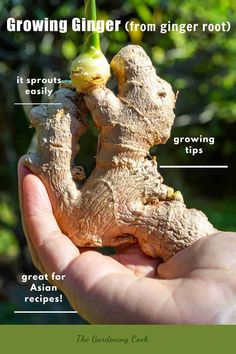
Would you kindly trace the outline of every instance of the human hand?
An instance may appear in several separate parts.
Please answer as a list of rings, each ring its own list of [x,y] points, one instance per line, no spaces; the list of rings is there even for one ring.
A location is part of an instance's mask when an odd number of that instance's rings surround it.
[[[68,237],[62,234],[55,220],[49,198],[45,188],[39,178],[32,174],[23,165],[21,160],[18,168],[19,178],[19,192],[23,225],[33,261],[40,272],[50,274],[54,273],[67,275],[64,281],[55,283],[62,291],[68,299],[73,308],[84,318],[91,323],[197,323],[236,323],[236,233],[228,232],[221,232],[203,238],[178,254],[165,263],[144,255],[137,246],[130,246],[119,251],[113,256],[105,256],[94,250],[87,250],[82,252],[72,243]]]

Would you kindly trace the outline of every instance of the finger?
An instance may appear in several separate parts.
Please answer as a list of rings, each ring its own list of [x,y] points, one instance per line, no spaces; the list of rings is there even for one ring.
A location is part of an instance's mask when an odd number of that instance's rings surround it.
[[[195,242],[190,246],[177,254],[166,262],[159,265],[158,270],[158,274],[163,278],[170,279],[189,276],[191,273],[200,271],[202,275],[205,268],[208,272],[213,269],[213,271],[222,269],[225,270],[232,268],[235,264],[235,260],[231,253],[236,252],[236,233],[224,232],[220,232],[215,234],[207,236]]]
[[[127,247],[117,251],[115,255],[111,257],[116,260],[132,271],[134,275],[139,276],[143,276],[150,277],[152,278],[157,276],[157,266],[162,262],[161,259],[155,259],[146,255],[141,251],[139,246],[137,245],[134,245]]]
[[[47,192],[43,184],[39,178],[31,174],[27,174],[23,181],[23,197],[25,220],[26,227],[31,240],[40,260],[48,274],[54,272],[59,273],[63,273],[64,269],[77,257],[79,256],[79,251],[76,246],[72,243],[68,237],[62,234],[55,219]]]
[[[200,266],[199,262],[207,251],[207,246],[206,248],[202,247],[205,242],[205,238],[197,241],[190,246],[179,252],[175,256],[171,257],[168,261],[159,265],[157,270],[160,277],[166,279],[171,279],[183,277],[188,277],[192,271],[196,269]]]
[[[31,173],[29,169],[24,166],[24,156],[22,156],[19,161],[18,164],[18,188],[19,200],[21,215],[21,219],[24,232],[28,246],[29,252],[30,252],[33,263],[38,270],[42,273],[46,273],[45,272],[44,268],[40,261],[36,251],[28,234],[28,231],[26,227],[24,215],[23,191],[23,181],[25,176]]]

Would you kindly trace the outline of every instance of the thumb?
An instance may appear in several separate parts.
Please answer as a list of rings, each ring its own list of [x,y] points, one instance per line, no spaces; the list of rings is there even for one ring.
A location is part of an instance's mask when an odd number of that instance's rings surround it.
[[[73,259],[79,255],[79,251],[76,246],[72,243],[68,237],[62,234],[55,219],[50,201],[46,189],[40,179],[34,175],[28,174],[24,177],[23,184],[23,198],[24,222],[30,240],[34,248],[41,263],[48,274],[55,272],[59,274],[64,272],[63,271]]]

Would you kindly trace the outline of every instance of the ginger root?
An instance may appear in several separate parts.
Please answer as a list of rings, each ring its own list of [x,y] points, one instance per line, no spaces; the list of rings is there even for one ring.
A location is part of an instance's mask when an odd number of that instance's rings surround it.
[[[194,209],[187,209],[179,192],[175,193],[172,189],[163,184],[163,180],[157,169],[157,160],[148,158],[150,148],[155,145],[165,143],[169,137],[174,118],[175,96],[169,83],[158,77],[150,59],[141,47],[130,45],[123,48],[112,60],[111,67],[118,83],[118,96],[104,86],[81,95],[70,89],[61,89],[52,95],[50,101],[61,105],[35,107],[31,113],[31,123],[36,129],[38,144],[37,152],[26,155],[24,164],[42,180],[46,187],[51,200],[55,216],[61,229],[76,245],[89,247],[116,246],[138,242],[143,252],[153,257],[162,257],[164,262],[179,251],[188,246],[198,239],[214,232],[214,228],[203,213]],[[86,180],[82,166],[74,166],[74,160],[79,150],[78,140],[88,127],[86,120],[87,108],[90,112],[94,122],[100,132],[97,149],[96,166],[90,176]]]

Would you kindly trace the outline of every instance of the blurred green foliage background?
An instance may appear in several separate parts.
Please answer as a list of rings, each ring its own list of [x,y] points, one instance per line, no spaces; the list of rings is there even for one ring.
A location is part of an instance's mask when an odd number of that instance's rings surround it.
[[[161,170],[166,183],[182,191],[188,206],[202,208],[217,228],[225,230],[236,230],[235,216],[236,210],[234,162],[236,150],[235,140],[236,120],[236,2],[232,0],[121,0],[112,1],[98,0],[98,19],[120,19],[122,24],[131,19],[138,23],[154,23],[158,25],[170,21],[174,23],[220,23],[224,21],[231,21],[231,32],[205,32],[199,31],[182,34],[175,32],[163,34],[156,32],[126,32],[123,28],[120,32],[106,33],[101,36],[102,48],[109,60],[127,43],[140,44],[150,56],[160,76],[171,83],[174,90],[179,92],[176,110],[176,120],[171,139],[166,145],[153,148],[151,153],[157,155],[159,164],[215,164],[230,165],[228,170]],[[14,317],[12,312],[22,306],[25,289],[20,282],[20,274],[36,272],[28,254],[21,224],[17,193],[17,161],[29,148],[34,132],[28,129],[29,124],[28,117],[31,106],[24,107],[14,106],[14,102],[45,102],[46,97],[36,96],[30,98],[25,96],[21,86],[17,86],[16,79],[18,75],[25,77],[57,77],[68,79],[71,60],[82,50],[83,34],[69,30],[66,34],[56,33],[26,32],[16,33],[6,31],[6,17],[14,17],[20,19],[70,19],[83,16],[83,2],[71,0],[34,0],[1,0],[0,5],[0,61],[1,108],[0,113],[0,279],[0,322],[13,323],[21,322],[44,323],[70,323],[81,322],[80,318],[42,316]],[[91,123],[90,130],[81,138],[81,150],[78,160],[89,174],[94,166],[97,132]],[[200,136],[215,136],[215,145],[204,144],[204,154],[194,156],[186,155],[183,143],[177,146],[173,144],[173,136]],[[65,302],[61,308],[66,310],[70,306]],[[110,86],[115,89],[115,81],[111,80]]]

